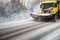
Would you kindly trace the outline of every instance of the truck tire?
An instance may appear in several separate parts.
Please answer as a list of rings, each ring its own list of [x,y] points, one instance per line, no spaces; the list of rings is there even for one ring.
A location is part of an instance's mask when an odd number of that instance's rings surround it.
[[[58,18],[57,12],[53,17],[54,22],[57,22]]]

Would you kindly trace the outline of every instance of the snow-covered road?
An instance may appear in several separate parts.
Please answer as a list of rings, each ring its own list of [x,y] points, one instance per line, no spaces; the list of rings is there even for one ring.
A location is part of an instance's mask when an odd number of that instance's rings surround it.
[[[58,22],[37,22],[37,21],[30,20],[23,23],[22,21],[23,24],[20,24],[18,23],[18,25],[14,25],[13,27],[12,24],[8,25],[8,27],[5,28],[2,28],[2,29],[0,28],[0,38],[1,40],[45,40],[46,39],[47,40],[47,37],[48,37],[48,39],[50,39],[53,38],[55,36],[59,35],[59,33],[56,32],[59,32],[59,28],[60,28],[60,22],[59,22],[59,19]],[[11,26],[9,27],[9,26]],[[58,37],[56,39],[57,39]],[[6,25],[7,26],[7,25]],[[53,34],[54,34],[54,35]],[[53,36],[52,35],[53,35]]]

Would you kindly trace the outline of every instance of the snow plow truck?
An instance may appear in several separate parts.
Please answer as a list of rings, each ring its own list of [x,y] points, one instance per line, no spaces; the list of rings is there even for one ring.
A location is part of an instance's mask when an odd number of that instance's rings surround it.
[[[36,14],[32,14],[31,12],[30,16],[31,16],[35,19],[40,19],[51,18],[55,21],[57,21],[58,15],[60,18],[60,0],[49,0],[51,1],[46,1],[40,2],[40,9],[38,13]]]

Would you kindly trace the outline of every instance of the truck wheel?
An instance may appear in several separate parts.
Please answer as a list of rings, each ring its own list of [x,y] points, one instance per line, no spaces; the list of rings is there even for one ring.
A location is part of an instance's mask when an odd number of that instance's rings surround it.
[[[54,17],[53,20],[54,18],[54,22],[56,22],[58,18],[57,14],[56,14],[52,17]]]
[[[38,19],[39,18],[34,18],[34,21],[37,21]]]

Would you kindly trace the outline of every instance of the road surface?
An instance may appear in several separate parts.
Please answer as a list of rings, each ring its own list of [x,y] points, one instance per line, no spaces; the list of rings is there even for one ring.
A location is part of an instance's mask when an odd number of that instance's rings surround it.
[[[0,40],[41,40],[39,39],[44,40],[45,40],[44,37],[45,39],[45,35],[47,40],[48,34],[51,35],[50,33],[54,34],[51,32],[55,32],[57,30],[59,32],[58,30],[60,27],[59,28],[60,24],[59,19],[58,22],[42,22],[34,21],[30,20],[32,21],[27,21],[27,23],[23,24],[19,25],[21,24],[14,26],[11,25],[13,27],[9,27],[10,25],[5,25],[8,26],[8,28],[3,28],[1,29],[0,27]]]

